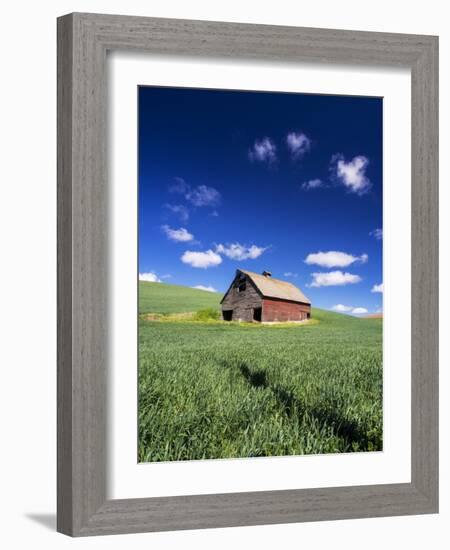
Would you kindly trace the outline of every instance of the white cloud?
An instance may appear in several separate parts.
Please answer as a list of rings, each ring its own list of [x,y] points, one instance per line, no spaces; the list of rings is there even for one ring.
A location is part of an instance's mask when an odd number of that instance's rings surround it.
[[[268,247],[261,247],[254,245],[247,247],[238,243],[233,243],[225,245],[221,244],[216,245],[216,251],[218,254],[222,254],[233,260],[240,261],[250,259],[255,259],[262,255]]]
[[[216,266],[222,263],[222,257],[210,249],[205,252],[186,251],[181,257],[182,262],[196,268],[201,268],[205,269],[209,267]]]
[[[284,275],[286,277],[298,277],[298,273],[290,272],[285,272]]]
[[[277,149],[275,144],[270,138],[266,137],[259,141],[257,139],[248,153],[250,161],[266,162],[270,164],[276,162],[277,158],[277,154],[276,153]]]
[[[349,284],[354,284],[359,282],[362,280],[360,276],[350,273],[344,272],[337,270],[339,271],[311,273],[313,279],[312,283],[308,286],[312,287],[333,286],[341,286]]]
[[[384,288],[383,287],[383,283],[379,283],[381,284],[376,284],[372,287],[371,292],[374,293],[383,293]]]
[[[345,312],[349,312],[353,310],[353,307],[351,306],[346,306],[342,304],[336,304],[338,305],[334,305],[331,309],[335,311],[345,313]]]
[[[363,314],[368,313],[368,310],[366,308],[360,307],[347,306],[342,304],[338,304],[330,308],[333,310],[342,313],[350,313],[354,315]]]
[[[217,206],[221,200],[221,196],[218,190],[212,187],[209,187],[205,185],[200,185],[190,190],[186,195],[185,198],[195,206],[199,207],[206,206]]]
[[[160,278],[153,272],[147,272],[145,273],[139,273],[139,279],[140,281],[153,282],[161,283],[162,282]]]
[[[179,177],[174,177],[175,183],[169,186],[169,191],[173,193],[178,193],[183,194],[183,195],[189,191],[190,187],[183,178]]]
[[[356,315],[363,314],[367,314],[368,312],[368,310],[366,308],[362,307],[357,307],[352,310],[352,314]]]
[[[369,235],[374,237],[375,239],[380,240],[383,238],[383,231],[381,228],[377,228],[370,232]]]
[[[356,262],[365,263],[368,261],[368,254],[363,254],[360,256],[354,256],[350,254],[338,251],[330,251],[324,252],[320,251],[316,253],[311,253],[306,257],[305,262],[310,265],[314,264],[323,267],[331,268],[332,267],[346,267]]]
[[[203,184],[196,187],[192,187],[181,178],[177,177],[174,184],[169,186],[169,191],[172,193],[177,193],[183,195],[186,200],[197,207],[211,206],[211,207],[219,205],[221,201],[221,193],[216,189]]]
[[[160,278],[163,279],[168,279],[172,278],[172,275],[170,274],[163,274],[165,275],[161,275]]]
[[[192,288],[201,290],[211,292],[217,292],[217,291],[214,287],[210,286],[198,285],[196,285],[193,287]]]
[[[371,188],[371,183],[366,174],[366,170],[369,163],[369,159],[362,155],[354,157],[351,161],[345,162],[344,157],[339,154],[332,156],[331,163],[331,170],[335,177],[351,192],[361,195],[367,192]]]
[[[163,206],[168,209],[173,213],[178,216],[181,221],[185,223],[189,220],[189,211],[185,206],[181,205],[166,204]]]
[[[287,135],[286,139],[286,143],[291,155],[294,160],[300,159],[304,154],[310,150],[311,144],[311,140],[303,133],[292,132]]]
[[[309,180],[304,182],[301,186],[302,189],[306,190],[310,190],[317,189],[323,187],[324,187],[324,185],[321,179],[316,178],[316,179]]]
[[[182,227],[178,229],[171,228],[167,225],[163,225],[161,228],[170,240],[177,242],[189,242],[193,240],[194,236],[190,233],[186,229]]]

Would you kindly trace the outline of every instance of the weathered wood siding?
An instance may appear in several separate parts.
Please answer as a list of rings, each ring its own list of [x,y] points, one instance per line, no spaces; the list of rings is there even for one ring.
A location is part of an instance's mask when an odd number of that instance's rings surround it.
[[[265,298],[263,299],[262,322],[270,322],[299,321],[307,319],[308,314],[311,310],[311,306],[307,304],[302,304],[295,302]]]
[[[246,289],[240,293],[235,285],[236,279],[234,280],[230,290],[222,303],[222,312],[228,310],[233,310],[232,321],[245,321],[249,322],[253,321],[253,315],[254,309],[262,307],[262,298],[251,281],[246,277]]]
[[[285,300],[272,298],[263,298],[252,281],[248,276],[245,277],[246,287],[244,291],[238,291],[239,280],[242,281],[242,276],[237,275],[232,284],[222,303],[222,319],[225,319],[226,311],[233,311],[232,320],[250,322],[254,320],[254,310],[257,308],[262,308],[261,322],[276,322],[297,321],[306,320],[311,311],[311,306],[308,304]]]

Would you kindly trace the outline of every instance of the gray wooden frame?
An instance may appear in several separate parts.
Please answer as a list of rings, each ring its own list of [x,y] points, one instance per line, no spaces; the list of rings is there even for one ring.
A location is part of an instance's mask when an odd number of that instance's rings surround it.
[[[438,510],[438,37],[364,32],[75,13],[58,18],[58,483],[57,528],[61,532],[74,536],[282,523],[367,517],[433,513]],[[412,462],[412,482],[399,484],[117,500],[106,500],[106,432],[107,314],[108,187],[106,168],[106,51],[124,49],[149,53],[343,64],[385,65],[411,68],[412,74]]]

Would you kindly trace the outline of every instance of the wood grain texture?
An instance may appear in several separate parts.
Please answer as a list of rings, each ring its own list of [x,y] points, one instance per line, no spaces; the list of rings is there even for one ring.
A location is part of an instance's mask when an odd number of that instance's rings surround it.
[[[71,287],[72,273],[71,253],[72,249],[72,233],[71,229],[72,211],[71,177],[72,157],[72,66],[71,58],[72,46],[72,20],[68,17],[58,20],[58,54],[57,65],[58,103],[57,176],[58,180],[57,191],[58,216],[57,223],[57,278],[58,282],[57,297],[57,360],[58,364],[57,377],[57,391],[58,395],[57,412],[58,437],[57,454],[57,529],[64,532],[70,532],[72,523],[73,482],[72,475],[72,386],[71,382],[72,370],[72,295]]]
[[[438,43],[436,39],[419,56],[412,68],[412,265],[412,324],[411,329],[412,353],[412,479],[416,488],[431,499],[437,512],[438,506],[438,317],[439,311],[438,280],[438,126]]]
[[[333,30],[87,14],[71,14],[58,19],[58,531],[74,536],[326,520],[378,516],[432,513],[438,509],[438,149],[438,43],[437,37]],[[209,56],[296,63],[300,61],[410,67],[412,72],[412,482],[404,484],[121,500],[106,500],[106,412],[108,356],[108,300],[108,189],[106,169],[106,51],[131,48],[135,51],[182,56]]]

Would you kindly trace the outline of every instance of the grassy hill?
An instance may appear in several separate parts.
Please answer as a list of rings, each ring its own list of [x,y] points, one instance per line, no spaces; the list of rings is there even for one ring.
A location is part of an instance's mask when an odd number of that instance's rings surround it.
[[[172,284],[158,283],[139,281],[139,314],[152,313],[164,314],[194,312],[208,308],[215,308],[220,309],[220,301],[223,295],[222,293],[212,292]],[[356,327],[362,319],[346,315],[316,308],[312,308],[312,317],[328,325],[332,324],[335,329],[350,324]]]
[[[145,282],[139,281],[139,313],[176,313],[193,312],[207,308],[220,308],[220,301],[223,295],[220,293],[215,293],[183,286],[161,283]]]
[[[316,322],[302,325],[283,324],[272,326],[254,324],[161,321],[140,319],[139,327],[139,460],[143,462],[219,458],[312,454],[378,450],[382,450],[382,319],[362,319],[313,308],[312,315]],[[140,310],[149,313],[171,313],[195,311],[208,307],[219,307],[220,294],[172,285],[140,282]]]

